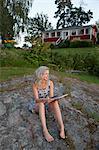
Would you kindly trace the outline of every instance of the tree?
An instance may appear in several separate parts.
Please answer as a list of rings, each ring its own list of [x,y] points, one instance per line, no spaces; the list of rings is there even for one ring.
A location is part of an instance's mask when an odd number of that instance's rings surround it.
[[[93,14],[89,9],[86,13],[81,6],[77,8],[78,7],[73,7],[73,3],[72,5],[71,1],[68,1],[68,2],[64,0],[62,1],[56,0],[55,3],[57,5],[57,9],[59,9],[55,12],[55,16],[53,17],[58,18],[57,24],[57,28],[61,28],[62,26],[62,28],[70,26],[81,26],[86,23],[88,23],[91,19]]]
[[[98,21],[97,19],[96,24],[99,30],[99,19]]]
[[[96,22],[96,25],[98,29],[97,36],[97,44],[99,44],[99,18]]]
[[[56,0],[55,3],[57,5],[57,9],[59,9],[55,12],[55,16],[53,17],[58,18],[57,25],[56,29],[57,28],[62,27],[63,28],[67,26],[68,26],[68,21],[66,20],[69,20],[70,16],[70,12],[72,8],[72,6],[71,1],[66,2],[68,1],[66,1]]]
[[[1,5],[0,10],[0,34],[4,36],[6,34],[4,33],[9,34],[9,33],[13,35],[12,36],[19,34],[20,30],[24,31],[24,29],[25,29],[28,22],[27,23],[28,18],[28,14],[30,7],[31,9],[32,3],[33,0],[0,0],[0,7]]]
[[[31,36],[37,36],[35,37],[40,36],[41,36],[42,32],[48,30],[52,29],[51,23],[48,21],[48,16],[44,14],[40,13],[42,14],[38,14],[38,12],[34,18],[30,18],[29,21],[29,26],[28,31]]]
[[[89,9],[86,13],[81,6],[79,8],[75,7],[73,9],[73,6],[71,11],[70,18],[66,21],[68,22],[68,26],[83,26],[81,25],[88,23],[91,19],[93,14]]]
[[[13,17],[9,12],[6,5],[4,8],[4,1],[0,1],[0,5],[1,3],[0,8],[0,35],[3,37],[12,35],[13,37],[14,33],[13,27],[14,25],[14,21]]]

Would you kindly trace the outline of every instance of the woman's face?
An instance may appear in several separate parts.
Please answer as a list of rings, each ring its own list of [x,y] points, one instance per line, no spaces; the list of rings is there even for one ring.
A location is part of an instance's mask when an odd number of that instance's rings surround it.
[[[49,70],[47,70],[43,73],[42,78],[42,80],[46,80],[46,82],[49,78]]]

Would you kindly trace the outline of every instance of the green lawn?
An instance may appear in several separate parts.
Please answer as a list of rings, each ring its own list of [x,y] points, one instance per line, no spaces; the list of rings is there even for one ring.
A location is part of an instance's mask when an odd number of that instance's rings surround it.
[[[60,81],[63,81],[65,77],[74,78],[78,79],[82,81],[87,81],[85,82],[92,83],[99,84],[99,77],[87,74],[86,72],[86,74],[82,73],[79,74],[75,73],[68,73],[57,71],[51,70],[51,73],[54,74],[59,77]]]
[[[27,75],[32,75],[34,71],[34,68],[20,67],[1,67],[0,72],[1,72],[0,75],[0,81],[11,80],[9,79],[20,77]]]
[[[26,75],[32,75],[34,71],[37,67],[29,62],[24,58],[24,54],[27,53],[23,50],[17,49],[2,49],[4,50],[0,50],[1,55],[0,62],[1,65],[0,70],[0,81],[10,80],[10,79],[23,76]],[[55,52],[57,52],[63,55],[66,55],[70,53],[72,54],[77,53],[90,53],[91,51],[93,52],[97,52],[97,56],[99,52],[99,47],[94,47],[92,48],[73,48],[57,49],[52,49],[52,53]],[[89,74],[68,74],[64,72],[58,71],[56,71],[57,72],[56,74],[60,76],[62,77],[60,78],[63,78],[67,76],[67,77],[76,78],[77,78],[83,81],[86,81],[90,83],[98,83],[99,85],[99,78],[95,76],[87,75]],[[55,71],[53,72],[52,70],[53,74],[55,74],[55,72]],[[52,67],[49,68],[52,69]]]
[[[0,72],[1,72],[0,75],[0,81],[4,81],[9,80],[13,78],[21,77],[27,75],[32,75],[34,72],[35,68],[21,67],[1,67]],[[89,83],[94,83],[99,84],[99,79],[98,77],[86,74],[74,74],[66,73],[58,71],[51,70],[51,73],[57,76],[61,79],[63,79],[65,77],[76,78],[81,80],[82,81],[87,81]]]
[[[82,54],[87,53],[95,52],[99,54],[99,47],[96,46],[96,47],[80,48],[64,48],[56,49],[52,49],[52,52],[57,52],[63,55],[66,55],[71,53],[72,54],[78,53]]]
[[[82,74],[84,73],[80,74],[67,74],[66,76],[73,78],[77,78],[81,80],[82,81],[87,81],[89,83],[94,83],[99,84],[99,78],[96,76],[91,75],[87,74]]]

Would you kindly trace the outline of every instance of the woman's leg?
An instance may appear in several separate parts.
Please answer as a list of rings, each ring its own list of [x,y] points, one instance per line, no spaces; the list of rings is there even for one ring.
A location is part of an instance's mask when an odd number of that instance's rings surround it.
[[[64,126],[62,118],[62,116],[59,105],[57,99],[56,101],[49,103],[49,104],[51,108],[54,112],[55,114],[55,118],[57,119],[60,129],[60,137],[64,139],[65,137]]]
[[[39,103],[39,114],[42,126],[43,130],[43,134],[44,134],[46,140],[49,142],[53,141],[54,139],[50,134],[48,131],[46,124],[45,110],[45,108],[44,103]]]

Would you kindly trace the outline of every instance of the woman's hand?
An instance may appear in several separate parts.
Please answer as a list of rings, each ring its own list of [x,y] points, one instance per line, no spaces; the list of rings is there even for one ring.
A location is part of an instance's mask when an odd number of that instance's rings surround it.
[[[53,99],[49,98],[48,97],[47,103],[49,103],[53,102]]]
[[[40,101],[44,103],[44,104],[47,103],[47,99],[45,98]]]
[[[47,98],[40,98],[39,101],[39,103],[45,103],[43,104],[47,103]]]

